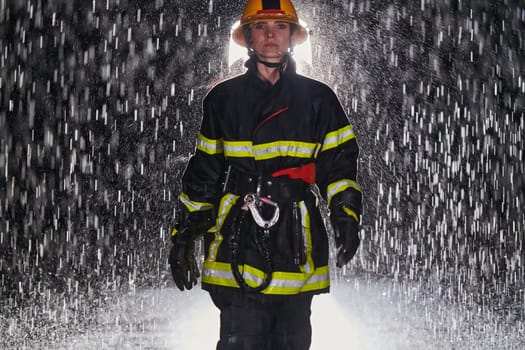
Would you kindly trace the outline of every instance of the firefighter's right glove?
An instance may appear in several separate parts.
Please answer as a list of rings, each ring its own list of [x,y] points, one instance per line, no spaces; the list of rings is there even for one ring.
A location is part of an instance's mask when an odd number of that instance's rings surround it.
[[[190,290],[197,282],[200,274],[194,254],[195,240],[211,226],[212,218],[212,210],[191,213],[183,206],[178,212],[175,228],[172,233],[172,239],[173,245],[170,252],[169,258],[169,262],[173,278],[176,285],[182,292],[185,289]]]
[[[361,211],[362,200],[362,196],[361,192],[353,189],[348,189],[336,195],[335,195],[331,202],[330,209],[330,217],[335,236],[336,246],[338,249],[336,264],[339,268],[347,264],[354,256],[360,244],[359,229],[359,223]]]
[[[170,251],[169,261],[173,278],[176,285],[182,292],[185,289],[189,290],[196,284],[200,274],[194,255],[194,241],[181,242],[175,242]]]

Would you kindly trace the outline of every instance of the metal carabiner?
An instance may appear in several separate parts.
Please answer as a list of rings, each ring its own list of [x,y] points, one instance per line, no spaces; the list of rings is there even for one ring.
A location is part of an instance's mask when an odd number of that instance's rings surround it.
[[[280,211],[278,204],[274,202],[269,198],[265,197],[261,198],[255,194],[251,193],[245,195],[244,200],[245,205],[251,213],[254,220],[260,228],[268,229],[276,224],[279,219]],[[269,205],[274,207],[274,213],[272,218],[266,221],[261,215],[258,207],[261,203],[264,204]]]

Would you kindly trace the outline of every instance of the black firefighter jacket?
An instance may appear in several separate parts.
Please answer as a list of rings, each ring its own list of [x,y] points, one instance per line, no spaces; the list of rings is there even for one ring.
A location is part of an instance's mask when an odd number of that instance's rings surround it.
[[[277,224],[270,229],[266,250],[261,248],[262,229],[255,223],[250,212],[241,209],[246,193],[236,189],[235,182],[268,177],[280,170],[299,167],[311,163],[315,164],[315,182],[321,195],[329,204],[333,196],[349,188],[361,191],[356,181],[358,148],[353,129],[334,92],[322,83],[297,74],[293,68],[287,70],[273,86],[258,78],[253,61],[246,73],[218,84],[209,93],[203,101],[203,118],[195,153],[189,162],[183,177],[183,186],[179,199],[189,211],[215,210],[215,225],[204,234],[205,256],[202,278],[203,288],[208,290],[221,287],[239,288],[240,284],[232,272],[232,236],[237,230],[238,237],[234,268],[239,270],[245,283],[252,287],[260,286],[271,274],[271,282],[261,293],[288,295],[310,292],[321,293],[329,290],[328,239],[316,198],[308,188],[301,197],[288,201],[279,201],[280,216]],[[302,258],[299,264],[295,259],[297,246],[294,240],[294,232],[299,229]],[[224,186],[228,166],[231,170],[228,179],[234,186]],[[280,175],[275,182],[298,181]],[[266,215],[272,216],[272,208],[268,208]]]

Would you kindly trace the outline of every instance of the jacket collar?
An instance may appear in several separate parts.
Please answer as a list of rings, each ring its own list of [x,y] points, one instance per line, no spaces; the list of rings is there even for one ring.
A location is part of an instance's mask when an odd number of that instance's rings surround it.
[[[296,74],[296,63],[294,59],[289,55],[291,54],[286,54],[283,58],[283,64],[286,60],[286,68],[281,70],[279,82],[283,77],[294,75]],[[257,77],[257,59],[253,53],[245,63],[245,67],[248,69],[247,74]]]

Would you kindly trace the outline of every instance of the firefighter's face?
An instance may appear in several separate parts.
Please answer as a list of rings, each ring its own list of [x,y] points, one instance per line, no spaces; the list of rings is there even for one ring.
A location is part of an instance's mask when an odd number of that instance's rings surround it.
[[[291,42],[291,32],[289,23],[273,20],[255,22],[251,27],[251,47],[262,60],[269,62],[279,62],[288,50]]]

